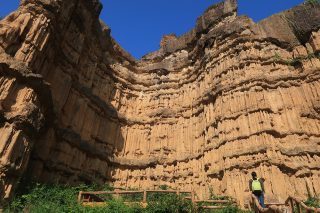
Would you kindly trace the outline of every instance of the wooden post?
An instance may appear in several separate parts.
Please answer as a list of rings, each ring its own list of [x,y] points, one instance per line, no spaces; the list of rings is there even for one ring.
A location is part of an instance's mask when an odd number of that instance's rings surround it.
[[[118,192],[116,190],[115,195],[116,199],[119,199],[120,196]]]
[[[259,208],[258,208],[255,196],[254,197],[253,193],[251,197],[253,206],[254,212],[259,212]]]
[[[300,203],[296,201],[296,202],[298,213],[302,213],[302,211]]]
[[[291,209],[291,212],[294,212],[294,203],[292,198],[290,196],[289,200],[289,204]]]
[[[252,207],[249,201],[248,206],[249,211],[252,211]]]
[[[195,203],[195,195],[194,191],[191,191],[191,199],[192,203]]]
[[[78,201],[80,204],[82,196],[82,191],[80,191],[78,197]]]
[[[143,203],[147,203],[147,192],[145,189],[143,192]]]

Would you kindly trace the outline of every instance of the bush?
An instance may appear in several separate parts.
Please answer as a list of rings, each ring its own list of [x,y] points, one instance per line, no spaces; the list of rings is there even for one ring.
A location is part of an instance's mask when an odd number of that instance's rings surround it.
[[[130,207],[124,204],[122,200],[121,199],[119,200],[115,200],[109,201],[107,206],[106,207],[96,208],[97,210],[101,210],[101,213],[120,213],[142,213],[143,211],[142,207],[138,205],[137,205]],[[95,210],[94,212],[96,212]]]
[[[194,207],[191,201],[183,199],[179,196],[175,194],[160,194],[157,198],[157,200],[148,202],[148,206],[145,210],[146,213],[189,213],[194,212]]]
[[[71,209],[78,206],[76,199],[74,199],[76,192],[74,188],[51,187],[47,186],[40,185],[36,185],[36,187],[32,189],[30,193],[21,195],[16,197],[11,204],[6,208],[7,212],[20,212],[24,210],[37,213],[38,212],[49,212],[47,213],[54,212],[72,212]]]
[[[90,186],[82,185],[75,187],[70,186],[44,185],[36,184],[31,186],[23,188],[18,190],[17,194],[10,204],[5,207],[5,212],[19,212],[26,211],[36,213],[40,213],[47,212],[45,213],[64,212],[87,212],[86,208],[82,206],[77,202],[77,198],[79,191],[90,191],[97,190],[105,188],[111,188],[108,186],[102,186],[92,185]]]

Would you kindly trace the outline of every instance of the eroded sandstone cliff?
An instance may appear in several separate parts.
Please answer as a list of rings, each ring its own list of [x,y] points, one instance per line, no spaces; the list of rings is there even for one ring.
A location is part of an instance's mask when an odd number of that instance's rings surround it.
[[[0,153],[1,197],[10,197],[20,177],[27,175],[38,181],[76,184],[80,182],[112,182],[116,187],[129,188],[154,188],[164,184],[177,189],[194,190],[199,198],[207,197],[211,188],[214,193],[236,197],[243,206],[249,193],[247,183],[253,170],[266,179],[267,200],[284,200],[290,195],[304,196],[320,192],[320,59],[320,5],[304,4],[256,23],[246,16],[237,16],[237,4],[235,0],[227,0],[211,7],[197,20],[195,28],[181,37],[170,35],[163,38],[160,49],[136,61],[117,44],[110,35],[110,29],[98,19],[102,7],[98,0],[22,0],[19,9],[0,21]]]

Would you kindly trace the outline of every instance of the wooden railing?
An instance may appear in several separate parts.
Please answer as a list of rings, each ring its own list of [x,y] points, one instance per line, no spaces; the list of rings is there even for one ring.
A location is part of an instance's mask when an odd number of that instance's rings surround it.
[[[236,204],[235,200],[196,200],[193,202],[198,208],[205,209],[222,209],[227,207],[228,206],[232,205],[236,205]],[[204,205],[202,204],[205,203]]]
[[[128,191],[121,191],[117,190],[115,191],[100,191],[88,192],[80,191],[78,197],[78,202],[82,203],[82,205],[87,206],[98,206],[107,205],[108,201],[107,200],[100,197],[98,196],[105,195],[109,195],[114,198],[117,198],[122,197],[125,195],[137,195],[142,194],[142,199],[138,201],[133,201],[125,202],[126,204],[131,205],[137,203],[141,204],[141,206],[145,207],[147,206],[147,202],[148,194],[153,193],[173,193],[178,195],[183,194],[190,194],[190,196],[186,196],[185,199],[190,199],[193,203],[195,200],[194,192],[190,191],[168,190],[158,190]]]
[[[116,198],[120,197],[124,195],[134,195],[141,194],[142,200],[136,201],[123,202],[128,205],[132,205],[138,202],[144,209],[147,205],[148,199],[148,194],[153,193],[173,193],[178,195],[185,194],[189,194],[189,196],[185,196],[182,198],[191,200],[196,206],[200,206],[200,208],[207,209],[220,209],[230,205],[235,205],[236,202],[233,200],[196,200],[195,195],[193,191],[166,190],[145,190],[141,191],[102,191],[88,192],[80,191],[78,197],[78,202],[85,206],[103,206],[108,204],[108,201],[105,199],[98,196],[103,195],[109,195],[112,197]],[[281,212],[312,213],[320,213],[320,208],[310,207],[297,198],[291,196],[287,199],[285,203],[266,203],[267,208],[263,208],[260,204],[256,196],[252,195],[252,203],[254,212],[265,213],[269,212],[276,213]],[[206,205],[200,205],[204,203]]]
[[[286,203],[290,208],[293,213],[296,210],[297,213],[304,213],[302,212],[310,213],[308,212],[316,213],[320,213],[320,208],[316,208],[307,206],[304,202],[297,198],[291,196],[287,199]]]
[[[263,208],[260,204],[256,196],[252,194],[252,198],[253,210],[256,212],[262,213],[266,212],[270,212],[270,209],[268,208]]]
[[[201,206],[201,208],[206,209],[220,209],[230,205],[235,205],[235,200],[195,200],[195,193],[192,191],[167,190],[159,190],[127,191],[122,191],[116,190],[118,191],[95,191],[90,192],[80,191],[78,197],[78,202],[85,206],[103,206],[108,204],[108,200],[101,197],[101,195],[110,195],[109,199],[112,198],[117,198],[122,197],[125,195],[137,195],[142,194],[140,201],[135,201],[123,202],[129,206],[137,203],[141,205],[144,209],[147,205],[148,199],[148,195],[151,193],[165,193],[163,194],[173,193],[177,195],[186,194],[190,196],[184,196],[183,199],[187,199],[191,200],[191,202],[197,206]]]
[[[256,212],[262,213],[267,212],[278,213],[282,212],[297,213],[320,213],[320,208],[316,208],[307,206],[304,202],[296,198],[290,196],[286,201],[285,203],[274,203],[266,204],[267,208],[263,208],[260,204],[257,198],[253,195],[252,196],[252,202],[255,213]]]

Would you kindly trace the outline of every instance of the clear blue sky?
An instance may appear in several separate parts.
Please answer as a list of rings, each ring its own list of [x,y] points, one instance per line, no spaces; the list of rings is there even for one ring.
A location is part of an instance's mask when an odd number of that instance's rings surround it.
[[[112,35],[121,45],[125,49],[135,57],[139,58],[147,53],[157,50],[162,36],[166,34],[173,33],[180,35],[192,29],[195,24],[196,18],[202,14],[206,8],[215,3],[219,2],[219,0],[99,0],[103,3],[104,8],[101,14],[101,19],[111,27]],[[270,15],[290,8],[303,2],[303,0],[238,0],[239,4],[239,15],[247,15],[256,21],[258,21]],[[4,16],[17,8],[20,0],[0,0],[0,16]]]

